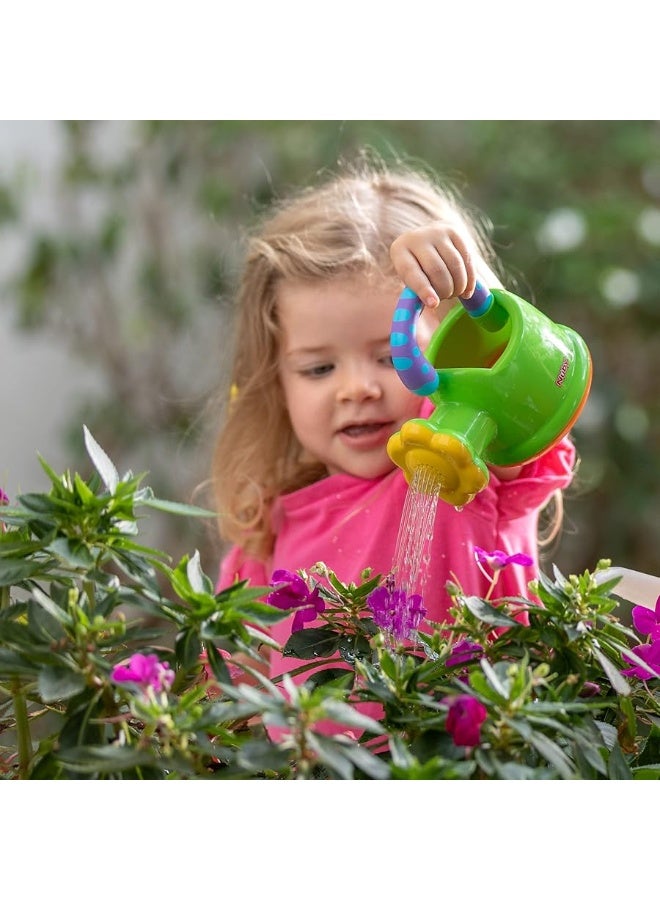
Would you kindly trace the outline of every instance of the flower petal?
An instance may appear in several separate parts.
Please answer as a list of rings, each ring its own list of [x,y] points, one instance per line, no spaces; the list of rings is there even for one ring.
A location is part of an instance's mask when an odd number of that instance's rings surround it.
[[[657,618],[656,613],[644,607],[635,605],[632,611],[632,620],[636,631],[643,635],[649,635],[653,629],[657,624]]]
[[[449,706],[449,710],[446,721],[446,728],[456,746],[476,746],[480,741],[481,726],[487,717],[487,708],[472,696],[454,696],[443,701]]]

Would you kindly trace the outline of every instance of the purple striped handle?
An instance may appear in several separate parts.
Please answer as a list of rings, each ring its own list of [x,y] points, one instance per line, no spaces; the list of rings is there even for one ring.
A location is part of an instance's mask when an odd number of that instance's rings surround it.
[[[399,298],[392,322],[390,342],[393,364],[403,384],[414,393],[424,396],[432,393],[437,389],[439,381],[438,373],[423,355],[416,341],[416,324],[423,305],[418,296],[410,288],[405,288]]]
[[[394,314],[391,329],[390,342],[393,364],[404,385],[414,393],[424,396],[431,394],[437,389],[439,382],[438,372],[425,357],[417,344],[416,335],[417,320],[423,307],[421,300],[411,289],[406,287],[400,295]],[[493,303],[493,294],[478,281],[473,295],[467,299],[459,298],[466,312],[472,317],[478,319],[490,310]]]
[[[477,280],[474,292],[470,298],[459,298],[460,301],[467,313],[473,318],[477,318],[485,314],[490,308],[493,302],[493,297],[491,292]]]

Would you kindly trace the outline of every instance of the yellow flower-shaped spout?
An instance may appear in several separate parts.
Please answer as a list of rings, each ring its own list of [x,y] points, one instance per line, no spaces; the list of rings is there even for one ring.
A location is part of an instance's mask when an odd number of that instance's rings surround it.
[[[436,493],[445,501],[458,508],[462,507],[472,500],[488,483],[488,471],[484,463],[475,459],[469,448],[454,435],[434,430],[426,421],[413,419],[405,423],[400,430],[389,438],[387,448],[388,454],[394,463],[402,469],[408,483],[412,483],[415,471],[420,467],[430,468],[434,477],[425,481],[421,489],[428,493]]]

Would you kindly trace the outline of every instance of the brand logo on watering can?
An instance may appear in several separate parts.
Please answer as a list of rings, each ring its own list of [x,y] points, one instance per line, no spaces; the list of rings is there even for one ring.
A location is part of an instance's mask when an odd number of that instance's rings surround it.
[[[566,357],[564,357],[557,377],[555,382],[558,386],[562,386],[567,374],[569,366],[569,359]]]

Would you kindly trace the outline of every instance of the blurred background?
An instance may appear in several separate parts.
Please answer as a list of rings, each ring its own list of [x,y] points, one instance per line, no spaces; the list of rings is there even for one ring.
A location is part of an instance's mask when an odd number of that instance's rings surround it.
[[[660,122],[651,121],[29,121],[0,121],[0,484],[9,495],[48,488],[37,454],[57,470],[90,471],[81,430],[84,422],[121,471],[142,472],[159,497],[208,506],[211,501],[205,487],[216,425],[215,398],[223,390],[230,351],[227,334],[229,308],[240,267],[243,231],[271,198],[315,181],[320,172],[368,147],[384,158],[423,163],[454,183],[466,201],[492,219],[496,246],[511,289],[584,337],[593,357],[594,379],[590,398],[573,432],[581,462],[575,481],[565,496],[565,530],[543,568],[556,564],[565,574],[581,572],[606,556],[616,564],[660,575],[659,459],[660,287]],[[176,559],[199,548],[205,570],[214,574],[221,548],[208,521],[161,517],[145,522],[144,535]]]

